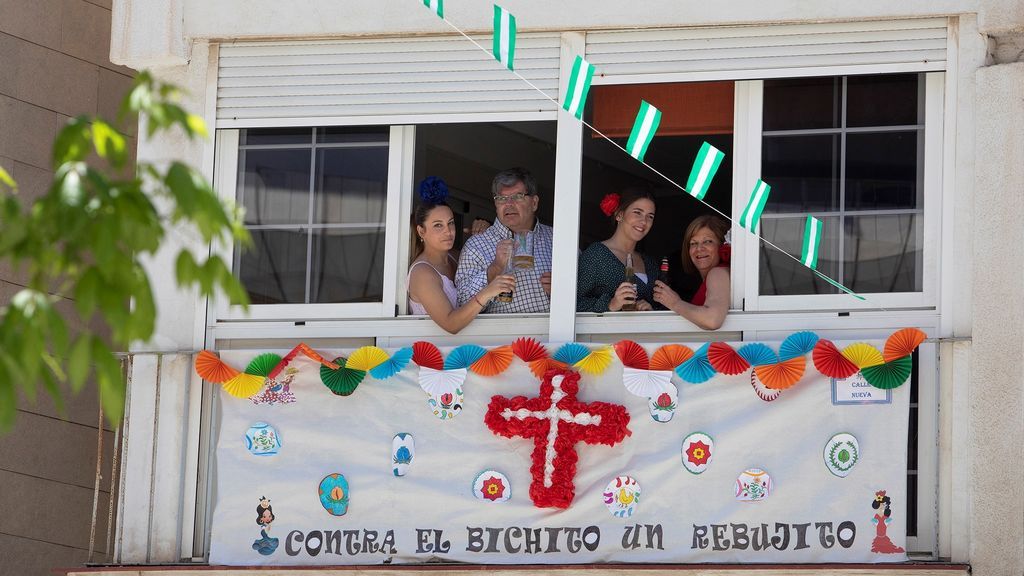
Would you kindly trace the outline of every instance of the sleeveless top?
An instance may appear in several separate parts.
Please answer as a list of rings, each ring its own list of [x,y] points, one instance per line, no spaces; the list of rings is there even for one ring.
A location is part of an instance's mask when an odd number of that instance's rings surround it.
[[[458,308],[457,303],[457,291],[453,281],[426,261],[416,261],[410,268],[407,277],[407,284],[413,268],[417,265],[422,264],[426,264],[439,275],[441,279],[443,292],[449,301],[453,309]],[[408,301],[410,314],[417,315],[426,315],[427,313],[424,307],[420,303],[413,301],[410,294]],[[448,258],[454,262],[454,258],[449,253]]]
[[[691,304],[698,306],[704,305],[706,299],[707,281],[705,278],[704,280],[690,301]],[[728,269],[730,266],[728,262],[721,262],[715,267],[724,267]]]

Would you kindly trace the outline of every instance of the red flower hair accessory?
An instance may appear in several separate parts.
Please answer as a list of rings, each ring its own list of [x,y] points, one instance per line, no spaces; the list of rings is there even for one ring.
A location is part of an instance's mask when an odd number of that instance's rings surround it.
[[[605,215],[610,217],[618,210],[621,196],[617,193],[612,192],[605,195],[600,203],[600,209]]]

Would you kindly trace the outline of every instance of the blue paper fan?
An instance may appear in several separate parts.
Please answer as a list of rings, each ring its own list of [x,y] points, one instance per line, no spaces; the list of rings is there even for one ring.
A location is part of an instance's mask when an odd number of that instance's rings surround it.
[[[398,350],[386,361],[368,371],[372,377],[378,380],[384,380],[393,376],[405,368],[412,359],[413,351],[412,347],[407,347]]]
[[[450,352],[445,360],[444,365],[444,370],[463,369],[468,369],[470,365],[477,361],[486,354],[486,350],[481,346],[473,344],[466,344],[457,347]]]
[[[715,375],[716,371],[711,365],[707,356],[708,349],[710,344],[706,342],[702,347],[695,352],[694,356],[689,359],[675,369],[676,374],[682,379],[693,384],[697,384],[705,382]]]
[[[742,345],[736,352],[751,365],[754,366],[777,363],[779,359],[777,355],[771,348],[764,344],[759,342],[755,343],[750,343]]]
[[[784,340],[779,349],[779,357],[782,362],[799,356],[803,356],[812,351],[819,338],[815,333],[807,331],[803,331],[792,334]]]
[[[562,362],[570,366],[574,365],[585,358],[590,354],[590,350],[585,346],[578,343],[572,342],[563,345],[556,351],[552,358],[557,361]]]

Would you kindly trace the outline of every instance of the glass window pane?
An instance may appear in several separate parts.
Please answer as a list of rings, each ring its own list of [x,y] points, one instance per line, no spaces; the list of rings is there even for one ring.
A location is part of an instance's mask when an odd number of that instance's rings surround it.
[[[384,223],[387,192],[388,147],[318,149],[317,154],[317,184],[314,214],[314,223]]]
[[[311,144],[312,140],[312,129],[304,127],[302,128],[293,128],[271,128],[245,129],[241,131],[240,138],[240,144],[244,146],[249,145],[260,145]]]
[[[243,251],[239,257],[236,273],[248,292],[252,304],[305,303],[307,235],[306,230],[251,230],[253,246]]]
[[[875,126],[912,125],[918,124],[918,74],[903,74],[901,75],[882,75],[850,76],[847,80],[847,127]]]
[[[800,135],[796,136],[764,136],[762,143],[762,179],[772,186],[771,194],[764,213],[800,213],[838,210],[839,205],[838,170],[838,135]]]
[[[366,143],[370,142],[381,143],[389,143],[390,129],[388,126],[347,126],[343,127],[329,127],[317,129],[317,143]]]
[[[313,234],[313,252],[311,278],[311,303],[380,302],[383,294],[384,228],[380,227],[371,229],[359,228],[325,229],[315,230]]]
[[[845,284],[857,293],[918,292],[922,290],[922,224],[919,214],[888,214],[873,216],[847,216],[845,224],[844,257],[846,262],[844,272]]]
[[[918,207],[918,130],[908,132],[856,133],[847,135],[846,159],[846,208],[850,210],[870,210],[914,208]]]
[[[763,92],[763,131],[782,130],[834,128],[839,127],[841,77],[824,77],[822,78],[806,78],[765,80]]]
[[[240,203],[245,209],[245,225],[283,224],[307,224],[309,219],[310,159],[311,149],[272,150],[243,150],[240,154],[241,172],[238,185]]]
[[[801,253],[806,216],[798,218],[778,218],[762,219],[759,225],[762,237],[796,258],[796,261],[761,241],[760,250],[760,295],[835,294],[838,290],[820,278],[798,261]],[[823,230],[823,237],[818,254],[817,270],[833,279],[838,279],[838,237],[839,233],[838,218],[822,218]]]

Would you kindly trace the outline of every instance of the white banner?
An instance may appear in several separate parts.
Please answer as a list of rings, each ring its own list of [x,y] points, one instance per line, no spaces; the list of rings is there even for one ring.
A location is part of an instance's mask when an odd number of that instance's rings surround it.
[[[277,379],[280,394],[291,394],[295,402],[271,405],[228,396],[218,386],[215,434],[216,458],[210,564],[241,565],[314,565],[416,563],[437,560],[492,564],[636,562],[665,563],[792,563],[905,561],[908,385],[881,392],[855,377],[844,383],[820,375],[809,361],[804,378],[769,402],[775,391],[755,393],[750,370],[735,376],[716,375],[704,384],[689,384],[672,375],[678,396],[662,398],[662,408],[676,407],[669,421],[647,398],[631,394],[623,385],[623,367],[617,359],[600,375],[581,374],[578,401],[622,406],[629,413],[628,436],[612,445],[576,443],[577,469],[568,471],[575,493],[568,508],[537,508],[531,498],[532,460],[536,441],[553,456],[556,434],[527,438],[498,436],[484,422],[492,396],[536,398],[542,384],[518,358],[505,373],[488,378],[469,372],[462,387],[464,401],[454,418],[439,420],[419,382],[415,363],[384,382],[367,376],[351,396],[336,396],[320,382],[320,364],[300,354]],[[257,352],[225,351],[220,356],[231,366],[244,367]],[[555,489],[561,489],[565,462],[555,459]],[[564,419],[558,434],[571,429]],[[535,471],[543,482],[543,464]],[[320,350],[329,359],[339,355]]]

